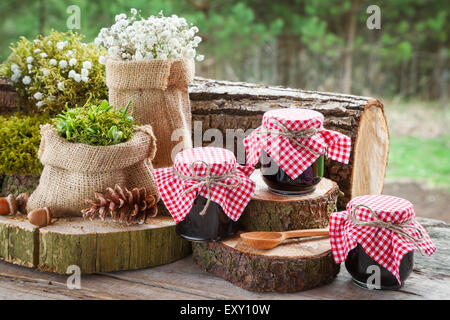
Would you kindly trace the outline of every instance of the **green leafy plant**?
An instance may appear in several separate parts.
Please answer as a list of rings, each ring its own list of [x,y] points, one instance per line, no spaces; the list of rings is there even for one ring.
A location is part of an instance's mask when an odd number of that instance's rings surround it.
[[[24,115],[19,113],[16,115],[4,115],[0,116],[0,174],[20,174],[25,175],[29,174],[38,175],[42,170],[42,166],[37,156],[40,143],[40,125],[46,123],[50,122],[51,117],[47,114],[40,114]]]
[[[60,135],[69,141],[99,146],[105,146],[112,145],[128,141],[133,135],[134,120],[131,116],[127,114],[131,101],[127,105],[124,109],[114,110],[112,106],[105,100],[96,105],[92,104],[89,99],[83,107],[68,109],[62,113],[57,115],[52,121]]]
[[[90,95],[97,99],[105,99],[107,95],[107,89],[105,81],[105,67],[101,62],[107,54],[106,50],[99,47],[92,43],[88,44],[82,42],[83,36],[72,32],[63,33],[52,31],[48,36],[38,36],[35,40],[31,41],[23,37],[15,44],[11,45],[12,52],[5,63],[0,66],[0,75],[8,77],[13,81],[19,96],[21,105],[25,111],[46,111],[54,114],[61,111],[67,103],[71,107],[83,104]]]

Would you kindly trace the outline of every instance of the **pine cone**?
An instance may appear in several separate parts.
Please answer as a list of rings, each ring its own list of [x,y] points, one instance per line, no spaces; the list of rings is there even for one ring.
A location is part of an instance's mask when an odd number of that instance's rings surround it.
[[[103,221],[109,213],[115,222],[125,223],[129,225],[133,223],[143,224],[149,218],[157,216],[156,196],[148,194],[144,188],[134,188],[131,192],[126,188],[122,189],[119,185],[115,185],[114,189],[110,188],[106,188],[106,194],[95,192],[95,200],[87,200],[86,202],[90,204],[90,208],[82,210],[83,217],[92,220],[98,215]]]

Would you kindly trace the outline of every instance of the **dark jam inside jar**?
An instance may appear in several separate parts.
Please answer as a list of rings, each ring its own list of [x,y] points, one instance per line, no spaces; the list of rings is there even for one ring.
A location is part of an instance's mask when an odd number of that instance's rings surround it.
[[[295,179],[290,178],[275,162],[263,149],[261,156],[261,173],[264,181],[271,191],[278,193],[287,195],[302,194],[313,192],[323,176],[324,160],[324,156],[322,155],[298,177]]]
[[[398,282],[394,275],[371,258],[364,250],[359,243],[355,248],[350,251],[345,262],[345,266],[352,277],[354,282],[359,286],[368,289],[394,290],[400,288],[411,273],[413,268],[414,255],[413,251],[408,252],[402,259],[400,265],[399,273],[402,285],[398,283]],[[380,278],[379,287],[376,287],[373,280],[377,268],[370,267],[372,266],[377,266],[381,272],[379,272]],[[368,280],[370,276],[371,278],[368,286]]]
[[[198,195],[195,200],[190,212],[188,214],[183,221],[179,222],[176,226],[176,233],[183,238],[190,241],[218,241],[223,240],[235,234],[238,229],[238,224],[226,216],[221,206],[215,202],[211,201],[205,215],[199,215],[207,203],[207,199]]]

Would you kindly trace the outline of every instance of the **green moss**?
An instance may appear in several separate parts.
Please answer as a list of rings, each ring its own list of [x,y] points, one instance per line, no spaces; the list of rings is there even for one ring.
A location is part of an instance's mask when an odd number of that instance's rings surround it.
[[[27,116],[20,113],[16,115],[0,116],[0,174],[41,174],[42,166],[37,156],[40,142],[40,132],[39,125],[49,122],[50,118],[47,114],[36,114]]]
[[[128,109],[131,102],[127,105],[125,109],[113,109],[105,99],[100,104],[96,105],[92,104],[88,101],[83,107],[70,109],[65,111],[52,120],[57,129],[59,134],[71,142],[82,143],[91,145],[104,146],[112,145],[128,141],[133,136],[134,121],[132,117],[127,114]]]
[[[0,75],[12,78],[20,99],[20,104],[25,112],[35,111],[55,113],[62,111],[67,103],[70,108],[79,105],[83,105],[90,95],[95,99],[107,99],[107,87],[105,81],[105,66],[99,63],[99,58],[108,54],[105,50],[92,43],[86,44],[82,42],[83,36],[72,32],[62,33],[53,31],[47,36],[40,36],[36,39],[31,41],[23,37],[15,44],[11,45],[11,54],[4,64],[0,66]]]

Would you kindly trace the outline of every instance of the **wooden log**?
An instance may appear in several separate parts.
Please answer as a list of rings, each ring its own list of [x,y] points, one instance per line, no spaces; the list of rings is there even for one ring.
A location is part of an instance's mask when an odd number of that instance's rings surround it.
[[[0,196],[7,196],[8,194],[12,194],[17,195],[21,193],[32,193],[37,186],[39,182],[40,177],[32,175],[20,175],[14,174],[12,175],[3,175],[0,179]]]
[[[328,226],[330,214],[335,211],[339,190],[337,184],[329,179],[323,178],[316,188],[315,192],[304,195],[293,195],[287,196],[279,195],[269,191],[262,178],[260,170],[255,170],[251,177],[256,182],[256,189],[255,194],[239,220],[240,226],[242,230],[251,231],[285,231],[301,229],[323,228]]]
[[[9,113],[14,113],[17,109],[17,105],[18,97],[14,86],[12,82],[9,78],[4,77],[0,77],[0,114]]]
[[[53,224],[38,229],[27,222],[25,214],[12,217],[8,216],[0,217],[0,259],[29,267],[36,267],[41,270],[64,274],[70,265],[75,265],[80,267],[82,273],[86,274],[102,272],[139,269],[173,262],[190,254],[191,250],[190,243],[180,238],[175,232],[175,223],[171,217],[154,217],[149,224],[126,226],[115,223],[109,220],[104,221],[98,220],[91,221],[76,217],[57,219]]]
[[[36,253],[38,250],[38,244],[37,240],[38,236],[38,228],[28,223],[25,216],[21,215],[12,217],[8,216],[0,216],[0,259],[4,260],[8,262],[29,267],[35,267],[37,262]]]
[[[325,117],[324,128],[338,131],[351,137],[352,141],[352,153],[348,166],[328,159],[325,162],[325,177],[337,182],[340,189],[345,195],[338,200],[338,207],[343,209],[350,198],[365,194],[380,194],[383,188],[389,145],[389,134],[383,106],[380,101],[371,98],[342,94],[310,91],[237,82],[221,81],[197,78],[195,82],[189,89],[193,116],[194,134],[194,143],[197,147],[202,141],[194,132],[201,129],[204,133],[207,129],[213,128],[217,129],[224,134],[220,136],[212,132],[211,136],[204,136],[213,140],[214,144],[234,148],[241,163],[243,151],[242,139],[253,129],[261,125],[263,113],[274,108],[284,108],[289,107],[308,108],[321,112]],[[241,129],[228,143],[237,141],[237,146],[227,145],[225,134],[227,129]],[[211,143],[204,140],[203,145]]]
[[[295,292],[309,289],[332,282],[339,272],[340,265],[334,263],[328,238],[303,239],[289,240],[274,249],[266,250],[254,249],[246,245],[240,240],[238,235],[229,240],[221,242],[193,243],[193,260],[204,270],[214,274],[246,290],[257,292]]]
[[[325,177],[337,182],[340,189],[345,195],[338,199],[338,208],[342,209],[350,199],[358,195],[371,194],[381,194],[383,187],[389,147],[389,134],[383,106],[381,102],[373,98],[333,93],[311,91],[238,82],[211,80],[197,77],[195,82],[189,88],[193,121],[194,146],[209,145],[211,140],[217,145],[233,149],[241,163],[245,163],[245,155],[242,140],[255,128],[260,126],[263,113],[274,108],[282,108],[291,107],[308,108],[321,112],[325,117],[324,126],[329,129],[338,131],[352,137],[352,152],[349,165],[345,165],[329,159],[325,160]],[[204,133],[209,129],[217,129],[221,135],[213,132],[209,135],[198,135],[198,131]],[[233,133],[229,132],[228,146],[226,138],[227,129],[234,129]]]

